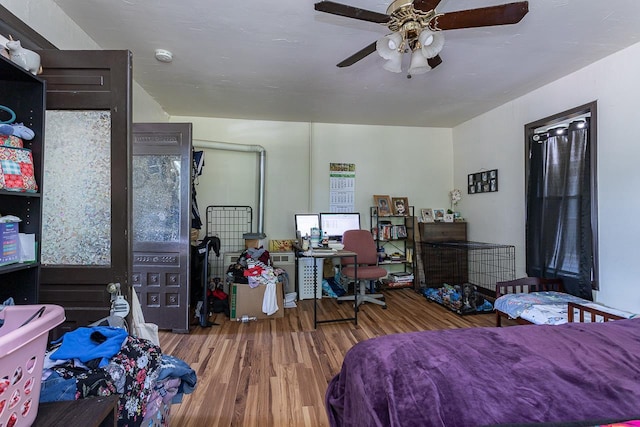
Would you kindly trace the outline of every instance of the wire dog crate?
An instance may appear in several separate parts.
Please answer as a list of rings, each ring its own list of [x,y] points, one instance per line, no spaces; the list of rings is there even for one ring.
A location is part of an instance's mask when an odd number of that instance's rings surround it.
[[[206,236],[217,236],[220,240],[220,252],[223,254],[230,252],[242,252],[245,248],[245,242],[243,235],[252,231],[252,208],[248,206],[233,206],[213,205],[206,208]],[[224,265],[224,255],[220,257],[209,257],[209,267],[210,277],[224,277],[228,266]]]
[[[465,241],[467,242],[458,242],[422,243],[422,259],[424,270],[426,287],[440,287],[446,284],[454,286],[469,283],[477,287],[484,295],[494,295],[496,282],[515,279],[515,247],[510,245]]]

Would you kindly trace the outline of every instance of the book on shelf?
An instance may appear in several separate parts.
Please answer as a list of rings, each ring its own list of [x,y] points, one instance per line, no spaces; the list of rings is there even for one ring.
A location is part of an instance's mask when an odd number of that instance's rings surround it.
[[[387,240],[402,239],[407,238],[407,231],[405,225],[396,225],[389,223],[382,223],[382,221],[379,225],[378,238],[381,240]]]

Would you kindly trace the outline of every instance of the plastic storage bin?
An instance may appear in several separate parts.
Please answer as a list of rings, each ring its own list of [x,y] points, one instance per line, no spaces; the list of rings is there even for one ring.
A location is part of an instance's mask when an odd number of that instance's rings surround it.
[[[303,257],[298,259],[298,282],[299,300],[310,299],[314,299],[314,279],[316,284],[316,298],[321,299],[322,297],[322,285],[323,263],[323,258],[317,258]],[[314,261],[316,267],[314,270]]]
[[[56,305],[39,304],[41,305],[23,305],[9,306],[0,311],[0,318],[3,322],[0,328],[0,425],[17,427],[30,426],[34,421],[37,415],[39,400],[43,362],[49,331],[64,321],[65,317],[64,309]]]

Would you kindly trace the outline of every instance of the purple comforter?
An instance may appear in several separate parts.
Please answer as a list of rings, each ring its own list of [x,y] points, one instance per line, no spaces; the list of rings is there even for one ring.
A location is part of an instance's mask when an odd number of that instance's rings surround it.
[[[326,393],[326,405],[331,426],[454,426],[469,427],[505,423],[563,422],[575,420],[630,419],[640,417],[640,318],[602,323],[575,323],[556,326],[538,325],[429,331],[391,335],[372,339],[356,344],[346,355],[340,373],[333,378]]]

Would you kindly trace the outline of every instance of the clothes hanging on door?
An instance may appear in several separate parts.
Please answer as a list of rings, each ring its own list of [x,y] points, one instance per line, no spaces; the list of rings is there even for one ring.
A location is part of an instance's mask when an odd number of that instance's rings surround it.
[[[191,217],[192,223],[191,228],[200,229],[202,228],[202,222],[197,203],[196,196],[196,178],[202,174],[202,170],[204,166],[204,151],[193,151],[192,174],[192,187],[191,194],[192,200]]]

